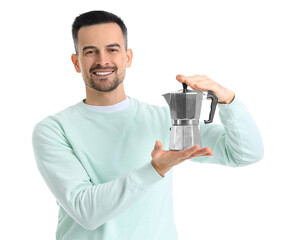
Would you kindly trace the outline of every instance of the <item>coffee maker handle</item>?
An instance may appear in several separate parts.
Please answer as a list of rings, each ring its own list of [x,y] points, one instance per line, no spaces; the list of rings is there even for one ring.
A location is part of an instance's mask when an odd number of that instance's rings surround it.
[[[218,102],[218,98],[217,97],[212,91],[208,91],[207,98],[211,98],[212,100],[211,104],[211,108],[209,116],[209,120],[204,120],[204,122],[205,124],[212,123],[214,116],[216,108]]]

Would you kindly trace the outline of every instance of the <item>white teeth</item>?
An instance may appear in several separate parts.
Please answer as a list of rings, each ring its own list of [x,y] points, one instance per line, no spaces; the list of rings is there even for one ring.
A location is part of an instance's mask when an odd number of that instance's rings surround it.
[[[113,72],[96,72],[93,74],[100,75],[106,75],[111,73]]]

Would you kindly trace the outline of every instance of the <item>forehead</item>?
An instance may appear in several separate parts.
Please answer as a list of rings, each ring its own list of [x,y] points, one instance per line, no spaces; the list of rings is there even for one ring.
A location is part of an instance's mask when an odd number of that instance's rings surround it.
[[[124,41],[122,32],[118,24],[114,23],[108,23],[104,24],[99,24],[88,26],[81,27],[79,31],[78,32],[78,43],[81,48],[86,45],[93,45],[99,47],[105,46],[114,42],[118,43],[122,46],[124,46]]]

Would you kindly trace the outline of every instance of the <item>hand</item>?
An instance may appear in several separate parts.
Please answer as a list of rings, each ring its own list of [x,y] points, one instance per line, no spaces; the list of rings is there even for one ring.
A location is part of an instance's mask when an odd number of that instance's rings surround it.
[[[177,80],[182,83],[185,83],[194,90],[199,91],[212,91],[218,98],[218,103],[228,104],[232,102],[235,96],[234,92],[222,86],[215,82],[211,79],[204,75],[184,76],[180,74],[176,76]]]
[[[188,149],[181,151],[166,151],[162,150],[163,148],[162,144],[160,141],[156,141],[154,148],[151,154],[152,158],[152,162],[151,162],[156,171],[163,177],[165,174],[167,172],[174,166],[188,159],[195,158],[193,157],[208,156],[212,156],[213,154],[212,150],[208,147],[200,149],[200,145],[196,145]]]

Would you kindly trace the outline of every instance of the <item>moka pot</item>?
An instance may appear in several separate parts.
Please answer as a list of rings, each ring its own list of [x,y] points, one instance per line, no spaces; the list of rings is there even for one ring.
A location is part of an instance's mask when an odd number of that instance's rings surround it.
[[[183,89],[175,92],[168,93],[163,95],[169,106],[172,120],[172,124],[169,145],[169,150],[184,150],[196,145],[202,146],[199,127],[199,122],[201,110],[202,103],[203,99],[212,99],[210,112],[208,120],[204,120],[205,125],[213,121],[215,111],[218,100],[217,96],[213,92],[209,91],[206,93],[187,89],[187,85],[183,82]]]

